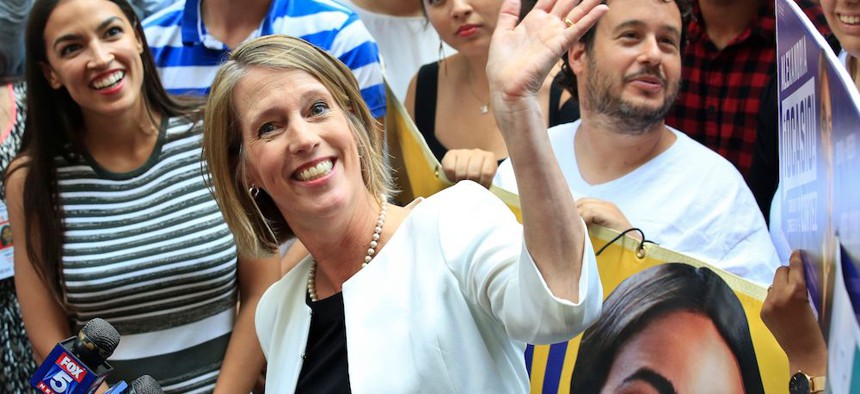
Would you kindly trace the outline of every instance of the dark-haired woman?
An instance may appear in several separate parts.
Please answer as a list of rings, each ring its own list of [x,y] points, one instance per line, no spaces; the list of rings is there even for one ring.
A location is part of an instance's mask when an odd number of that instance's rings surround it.
[[[450,181],[472,180],[488,188],[500,162],[508,157],[508,150],[493,115],[495,111],[490,102],[490,90],[486,71],[491,37],[496,27],[496,19],[503,0],[421,0],[428,21],[438,33],[441,40],[459,52],[453,55],[421,67],[410,82],[404,105]],[[575,121],[579,116],[578,105],[565,90],[550,77],[545,79],[537,94],[545,122],[544,127]],[[521,18],[534,7],[536,0],[523,0],[521,4]]]
[[[207,170],[200,157],[201,126],[195,105],[180,103],[164,94],[139,22],[131,7],[124,0],[39,0],[33,6],[26,34],[28,106],[31,110],[20,157],[13,162],[6,177],[10,216],[16,242],[15,277],[23,317],[38,361],[42,360],[58,341],[70,336],[91,318],[102,317],[118,329],[123,338],[110,360],[115,369],[109,380],[132,380],[142,374],[153,375],[167,392],[212,391],[217,378],[220,392],[249,392],[257,376],[247,372],[257,370],[264,363],[253,330],[253,310],[262,291],[277,278],[278,263],[238,257],[233,239],[207,186]]]

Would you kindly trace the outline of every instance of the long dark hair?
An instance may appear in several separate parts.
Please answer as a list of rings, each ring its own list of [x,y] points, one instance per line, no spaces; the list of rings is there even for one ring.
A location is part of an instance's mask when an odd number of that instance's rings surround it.
[[[686,311],[701,314],[711,320],[737,360],[746,394],[764,393],[763,386],[748,324],[743,307],[731,288],[715,273],[707,268],[697,268],[683,263],[667,263],[644,270],[626,279],[611,293],[604,303],[604,309],[597,321],[585,331],[578,352],[571,383],[571,393],[597,393],[601,391],[617,355],[628,341],[652,322],[673,312]]]
[[[27,104],[29,112],[22,140],[22,150],[20,155],[27,158],[6,173],[6,181],[15,171],[26,167],[28,171],[24,180],[23,203],[26,225],[27,255],[36,270],[57,299],[63,300],[60,271],[64,236],[63,213],[59,205],[54,158],[61,156],[73,161],[86,151],[82,136],[84,129],[83,117],[80,106],[74,101],[65,88],[53,89],[42,72],[42,64],[48,64],[44,35],[47,22],[51,14],[61,0],[37,0],[34,4],[26,27],[25,46],[26,51],[25,78],[28,87]],[[198,116],[199,105],[192,101],[177,101],[166,93],[158,76],[154,60],[145,38],[141,23],[131,6],[124,0],[107,0],[117,5],[133,27],[135,33],[143,46],[141,57],[144,75],[142,91],[144,102],[150,113],[165,116]]]

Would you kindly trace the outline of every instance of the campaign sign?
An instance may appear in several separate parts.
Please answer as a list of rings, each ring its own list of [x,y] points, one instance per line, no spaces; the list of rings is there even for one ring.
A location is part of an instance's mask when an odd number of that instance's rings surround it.
[[[783,249],[791,250],[802,249],[806,251],[805,272],[811,299],[818,313],[823,332],[827,333],[831,316],[837,247],[836,236],[844,243],[849,257],[860,251],[858,239],[857,223],[851,219],[860,217],[860,205],[856,198],[859,188],[851,178],[860,164],[860,156],[856,155],[857,133],[860,122],[860,97],[844,66],[826,42],[793,1],[779,0],[777,4],[777,44],[780,118],[779,128],[780,190],[773,203],[781,212],[772,213],[772,231],[780,231],[787,243]]]

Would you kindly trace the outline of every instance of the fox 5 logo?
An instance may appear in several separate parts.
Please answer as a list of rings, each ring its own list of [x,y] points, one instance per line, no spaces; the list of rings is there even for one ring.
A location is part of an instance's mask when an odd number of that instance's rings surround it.
[[[66,354],[61,354],[46,376],[39,382],[38,387],[44,394],[49,394],[72,393],[88,373],[83,367]]]

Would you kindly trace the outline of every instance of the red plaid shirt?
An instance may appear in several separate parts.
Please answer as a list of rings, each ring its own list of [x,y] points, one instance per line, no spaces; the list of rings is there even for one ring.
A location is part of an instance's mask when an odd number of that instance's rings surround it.
[[[746,178],[751,166],[763,90],[771,78],[776,77],[776,26],[774,1],[766,0],[759,14],[749,27],[722,49],[718,50],[708,37],[697,1],[693,1],[693,18],[688,28],[688,42],[683,55],[682,85],[674,109],[666,119],[667,124],[684,132],[733,163]],[[820,7],[808,0],[795,0],[824,36],[830,33]]]

